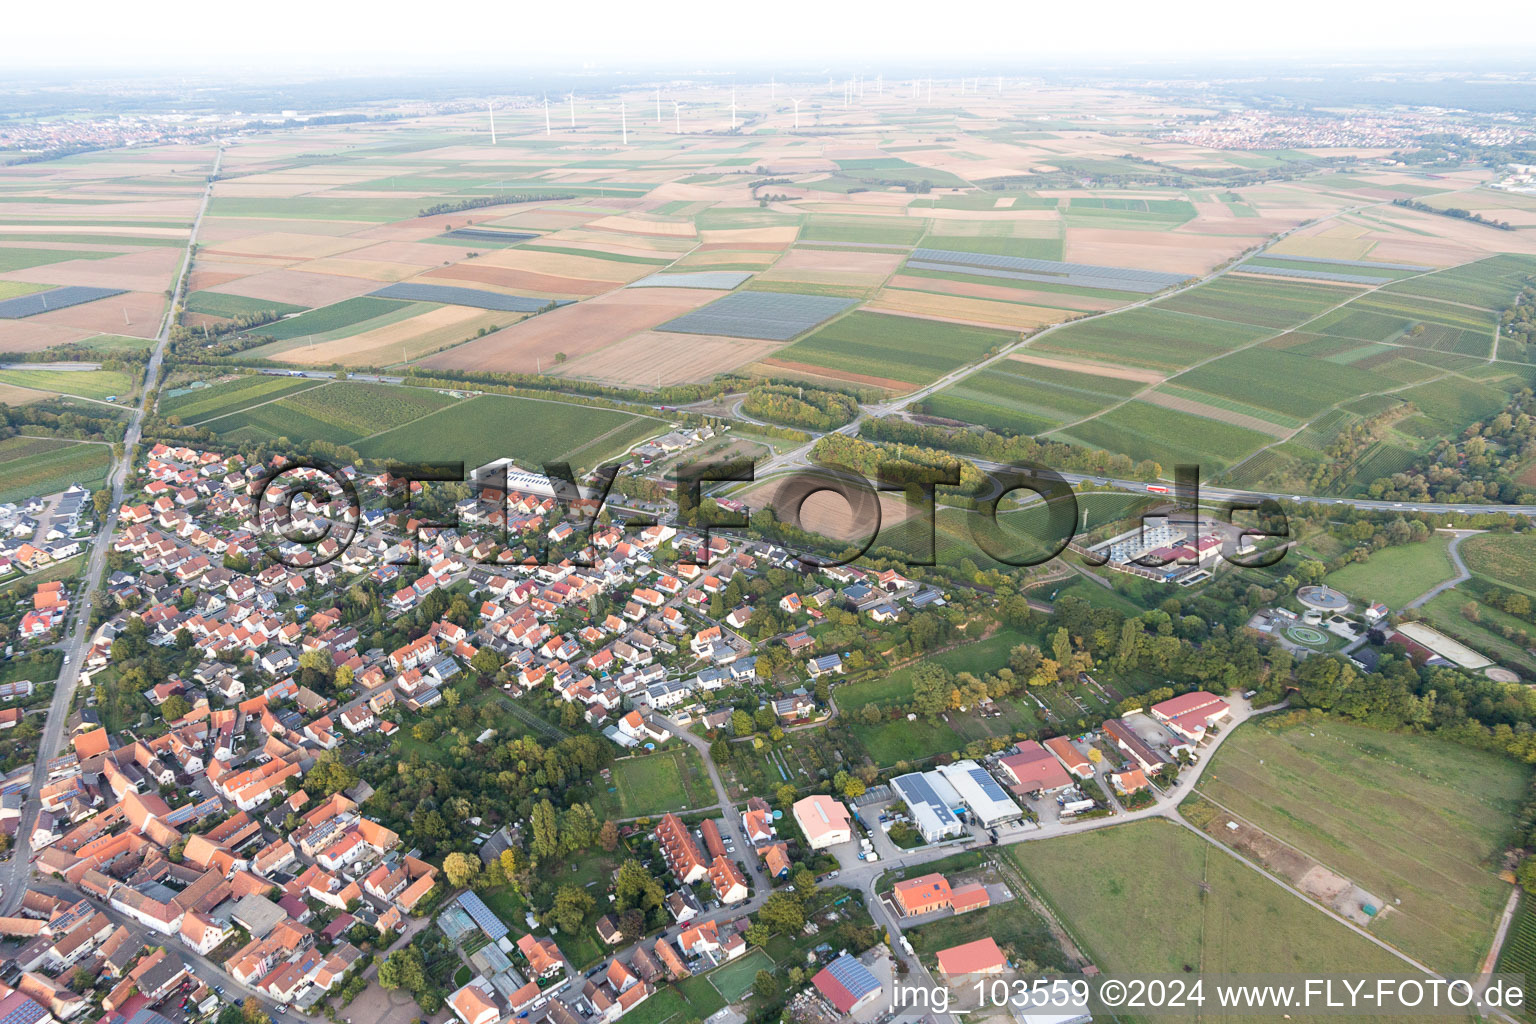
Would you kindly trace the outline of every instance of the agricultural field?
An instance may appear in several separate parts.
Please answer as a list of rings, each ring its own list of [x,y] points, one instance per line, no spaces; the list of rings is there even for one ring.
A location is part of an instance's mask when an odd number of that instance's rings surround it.
[[[1198,793],[1383,899],[1385,907],[1370,931],[1437,969],[1449,972],[1474,970],[1487,949],[1510,888],[1497,878],[1498,861],[1523,800],[1530,769],[1505,758],[1432,737],[1385,733],[1319,716],[1246,726],[1227,740],[1199,783]],[[1412,842],[1403,842],[1403,822],[1412,822]]]
[[[820,375],[861,383],[873,378],[912,385],[927,383],[1018,339],[1012,332],[858,310],[775,352],[767,364],[793,369],[803,366]]]
[[[1154,819],[1008,847],[1006,853],[1105,975],[1174,977],[1187,973],[1323,973],[1342,970],[1362,974],[1401,974],[1406,969],[1402,961],[1352,932],[1199,836],[1170,822]]]
[[[471,468],[502,458],[510,458],[532,468],[548,461],[568,461],[579,470],[584,470],[666,428],[666,422],[646,416],[550,400],[484,395],[446,407],[418,421],[375,435],[356,447],[364,457],[419,461],[461,461]]]
[[[1532,1010],[1531,995],[1536,989],[1529,980],[1536,977],[1536,912],[1533,912],[1531,897],[1523,895],[1507,935],[1496,969],[1500,974],[1505,972],[1523,974],[1527,978],[1526,991],[1526,1009],[1518,1015],[1519,1019],[1527,1021],[1536,1020],[1536,1010]]]
[[[228,439],[237,441],[283,436],[295,441],[321,440],[343,445],[403,425],[453,404],[454,398],[428,389],[348,381],[325,384],[199,424]]]
[[[193,425],[224,416],[257,403],[274,401],[279,398],[322,385],[324,381],[253,374],[215,383],[207,387],[192,389],[184,394],[172,396],[162,395],[157,412],[164,416],[177,417],[180,423]]]
[[[1470,570],[1476,575],[1505,587],[1532,593],[1536,591],[1536,541],[1527,533],[1487,533],[1468,537],[1462,541],[1458,551]]]
[[[65,490],[74,482],[93,489],[103,481],[111,462],[111,446],[107,444],[32,437],[11,437],[0,440],[0,502],[14,501],[28,496],[50,494]]]
[[[9,369],[0,371],[0,384],[100,400],[112,395],[125,400],[136,385],[128,373],[112,370],[89,370]]]
[[[303,312],[306,307],[237,295],[230,295],[207,291],[199,291],[188,295],[185,307],[190,312],[223,318],[231,318],[244,314],[270,313],[280,316]]]

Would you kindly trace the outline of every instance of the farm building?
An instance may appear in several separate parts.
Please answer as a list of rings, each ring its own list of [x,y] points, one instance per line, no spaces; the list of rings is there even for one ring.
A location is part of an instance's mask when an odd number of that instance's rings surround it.
[[[1045,741],[1044,745],[1058,760],[1067,771],[1078,778],[1090,778],[1093,774],[1093,766],[1091,761],[1073,745],[1067,737],[1055,737]]]
[[[870,1004],[879,996],[882,988],[873,973],[851,954],[844,953],[812,978],[812,983],[821,995],[827,999],[840,1014],[850,1015]]]
[[[1001,973],[1006,966],[1006,959],[993,938],[987,937],[937,952],[938,970],[946,975]]]
[[[1204,738],[1207,728],[1230,715],[1230,707],[1224,700],[1206,691],[1193,691],[1153,705],[1150,710],[1153,716],[1178,735],[1197,743]]]
[[[849,811],[841,802],[824,795],[813,795],[797,801],[792,807],[792,813],[812,849],[821,849],[852,840]]]
[[[1072,786],[1072,780],[1063,766],[1050,751],[1036,741],[1028,740],[1015,745],[1015,753],[1000,759],[999,764],[1004,774],[1012,780],[1015,793],[1053,793]]]

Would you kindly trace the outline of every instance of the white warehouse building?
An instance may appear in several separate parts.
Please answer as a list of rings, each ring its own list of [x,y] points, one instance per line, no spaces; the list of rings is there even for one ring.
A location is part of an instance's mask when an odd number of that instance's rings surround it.
[[[979,823],[988,828],[1019,820],[1023,817],[1023,811],[1007,794],[1000,784],[981,766],[973,760],[963,760],[939,767],[937,771],[957,794],[969,812]]]
[[[937,772],[906,774],[893,779],[891,785],[906,804],[916,826],[928,843],[963,834],[964,826],[952,810],[952,805],[957,805],[958,797],[953,790]],[[941,794],[935,787],[935,783],[947,792]]]

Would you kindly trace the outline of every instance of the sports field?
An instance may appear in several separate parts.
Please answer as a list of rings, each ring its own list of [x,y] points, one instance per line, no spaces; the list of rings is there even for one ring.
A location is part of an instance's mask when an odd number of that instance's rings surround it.
[[[1256,722],[1231,735],[1201,779],[1198,792],[1384,899],[1386,908],[1370,931],[1441,971],[1472,971],[1486,951],[1510,888],[1497,878],[1498,860],[1523,799],[1530,769],[1506,758],[1428,736],[1396,735],[1320,717],[1307,717],[1279,728]]]

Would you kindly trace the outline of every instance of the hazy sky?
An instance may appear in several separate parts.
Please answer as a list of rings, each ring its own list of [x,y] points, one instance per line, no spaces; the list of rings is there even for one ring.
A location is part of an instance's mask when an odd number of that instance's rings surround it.
[[[1215,59],[1255,54],[1336,57],[1353,53],[1432,51],[1444,54],[1501,47],[1536,49],[1536,5],[1527,0],[1487,0],[1470,7],[1473,17],[1454,17],[1443,4],[1365,0],[1294,0],[1283,4],[1202,0],[1173,4],[1103,0],[1089,4],[975,0],[957,4],[784,0],[762,4],[665,0],[647,3],[456,0],[336,4],[335,0],[267,0],[252,4],[209,3],[205,0],[78,0],[66,5],[19,2],[8,5],[0,38],[0,67],[203,69],[211,65],[352,70],[399,67],[465,70],[472,66],[561,67],[720,69],[743,64],[848,67],[884,57],[948,61],[963,57],[1026,68],[1030,63],[1102,55],[1152,59],[1196,55]]]

